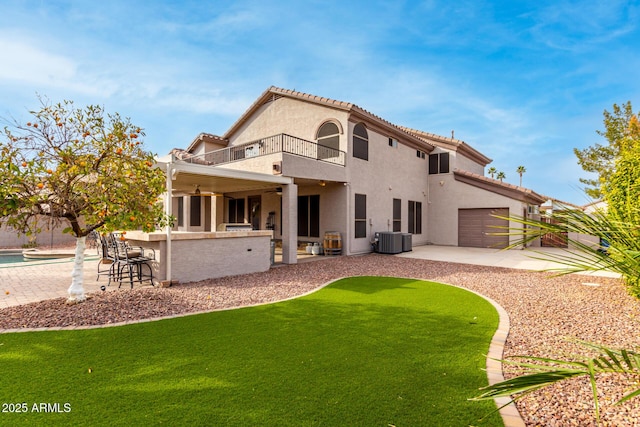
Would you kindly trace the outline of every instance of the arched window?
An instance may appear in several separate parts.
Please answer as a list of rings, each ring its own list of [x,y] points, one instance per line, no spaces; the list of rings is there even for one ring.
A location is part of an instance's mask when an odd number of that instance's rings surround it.
[[[326,122],[319,128],[317,136],[317,143],[319,144],[318,151],[318,159],[324,159],[333,157],[337,157],[340,144],[339,137],[340,131],[337,125],[332,122]]]
[[[355,125],[353,132],[353,157],[359,158],[364,160],[368,160],[368,135],[367,131],[365,127],[361,122]]]

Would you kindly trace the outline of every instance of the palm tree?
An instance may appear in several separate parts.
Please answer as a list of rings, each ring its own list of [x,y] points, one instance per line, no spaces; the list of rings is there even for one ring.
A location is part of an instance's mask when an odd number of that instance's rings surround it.
[[[517,167],[516,172],[519,174],[520,178],[520,187],[522,187],[522,176],[526,171],[525,167],[521,165]]]
[[[500,180],[501,183],[505,178],[506,180],[506,174],[502,171],[498,172],[497,173],[496,178]]]
[[[492,177],[490,178],[494,179],[494,175],[497,173],[497,169],[494,167],[490,167],[487,171],[487,173]]]

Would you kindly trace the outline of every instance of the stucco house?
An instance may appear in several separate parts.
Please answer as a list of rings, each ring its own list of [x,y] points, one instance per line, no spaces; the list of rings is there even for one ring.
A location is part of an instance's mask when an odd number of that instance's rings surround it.
[[[495,218],[492,214],[529,216],[537,214],[539,205],[546,199],[533,191],[485,177],[484,170],[490,159],[463,141],[395,125],[354,104],[270,86],[223,135],[199,134],[186,149],[174,149],[167,162],[175,166],[171,169],[172,213],[177,218],[174,231],[203,232],[223,230],[226,224],[249,223],[254,230],[272,230],[274,239],[282,239],[284,263],[295,263],[295,250],[299,243],[318,242],[321,246],[327,233],[340,233],[342,254],[350,255],[371,252],[375,233],[397,231],[411,235],[412,246],[429,244],[478,247],[505,247],[509,242],[509,236],[494,236],[495,225],[507,225],[508,221]]]

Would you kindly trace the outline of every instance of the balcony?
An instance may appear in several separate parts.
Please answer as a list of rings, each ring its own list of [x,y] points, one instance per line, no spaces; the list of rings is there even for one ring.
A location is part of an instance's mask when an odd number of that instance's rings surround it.
[[[310,141],[284,134],[278,134],[243,144],[188,157],[182,160],[191,163],[217,166],[256,157],[277,153],[286,153],[341,166],[345,166],[345,152],[341,150],[336,149]]]

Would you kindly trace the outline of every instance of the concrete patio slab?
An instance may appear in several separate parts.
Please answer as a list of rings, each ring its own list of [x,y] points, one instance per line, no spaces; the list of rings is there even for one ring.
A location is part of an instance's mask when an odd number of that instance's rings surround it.
[[[558,248],[530,248],[523,250],[507,250],[480,248],[457,247],[447,246],[426,245],[413,247],[412,251],[395,255],[401,257],[470,264],[539,271],[562,268],[562,264],[555,262],[535,258],[567,254],[566,250]],[[610,277],[620,277],[617,273],[604,271],[600,272],[579,273],[587,275]]]

